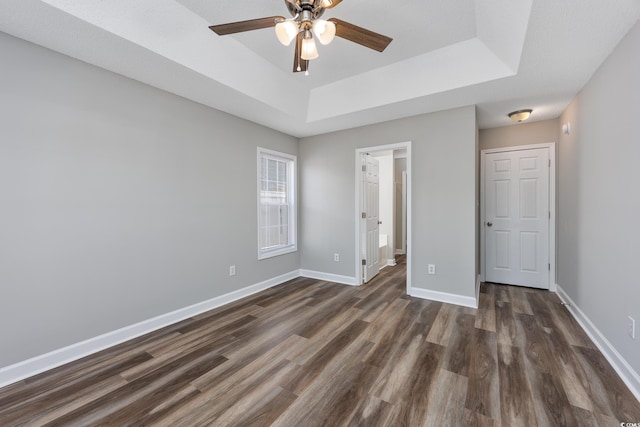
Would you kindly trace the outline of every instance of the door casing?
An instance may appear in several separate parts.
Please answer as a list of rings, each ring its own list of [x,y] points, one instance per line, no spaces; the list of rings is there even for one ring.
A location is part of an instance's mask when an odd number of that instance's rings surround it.
[[[557,292],[556,271],[556,194],[556,142],[547,143],[524,145],[481,150],[480,169],[480,222],[478,225],[480,228],[480,273],[481,281],[485,281],[486,257],[486,229],[485,225],[487,221],[485,211],[485,172],[486,154],[493,153],[518,151],[548,147],[549,151],[550,166],[549,171],[549,207],[551,218],[549,225],[549,257],[550,261],[549,278],[549,291]]]
[[[361,245],[361,208],[360,204],[362,191],[361,179],[361,158],[362,154],[380,151],[406,149],[407,153],[407,199],[406,203],[407,215],[406,219],[407,227],[407,243],[406,251],[407,273],[407,279],[406,286],[408,295],[411,288],[411,272],[412,260],[411,231],[412,227],[411,212],[411,161],[412,157],[411,152],[411,141],[406,142],[368,147],[356,149],[355,154],[355,165],[354,169],[355,173],[355,212],[354,216],[355,220],[355,258],[356,262],[355,269],[355,282],[357,286],[362,284]]]

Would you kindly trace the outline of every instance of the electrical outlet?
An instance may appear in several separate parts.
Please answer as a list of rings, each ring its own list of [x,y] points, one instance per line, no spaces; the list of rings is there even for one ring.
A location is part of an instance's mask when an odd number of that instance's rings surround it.
[[[635,340],[636,339],[636,335],[635,320],[633,317],[629,316],[628,317],[628,333],[631,338]]]
[[[335,262],[339,262],[340,260],[340,258],[339,253],[334,253],[334,260]]]
[[[229,268],[229,276],[235,276],[236,274],[236,267],[235,265],[231,265]]]
[[[436,269],[434,264],[428,264],[428,274],[433,275],[437,274],[436,273]]]

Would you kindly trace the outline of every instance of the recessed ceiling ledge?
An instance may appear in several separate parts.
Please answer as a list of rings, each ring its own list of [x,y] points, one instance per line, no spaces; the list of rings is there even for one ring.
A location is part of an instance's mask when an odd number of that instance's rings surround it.
[[[478,38],[474,38],[393,64],[311,90],[311,95],[307,120],[311,122],[389,104],[405,101],[514,75],[514,71]],[[401,80],[396,77],[403,74]]]

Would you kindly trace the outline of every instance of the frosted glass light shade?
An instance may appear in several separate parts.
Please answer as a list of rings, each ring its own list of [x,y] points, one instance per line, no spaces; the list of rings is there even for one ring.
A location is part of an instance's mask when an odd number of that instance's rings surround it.
[[[296,23],[292,20],[285,20],[285,21],[277,23],[275,27],[275,32],[277,37],[281,44],[287,46],[291,44],[292,40],[294,40],[298,32],[298,27]]]
[[[332,42],[335,36],[336,32],[336,27],[333,22],[319,19],[313,23],[313,31],[319,41],[322,45],[326,45]]]
[[[311,60],[316,58],[319,56],[316,45],[312,37],[303,39],[302,43],[301,52],[301,58],[304,60]]]
[[[508,116],[513,122],[521,122],[527,120],[530,116],[533,110],[529,109],[524,109],[526,110],[520,110],[509,113]]]

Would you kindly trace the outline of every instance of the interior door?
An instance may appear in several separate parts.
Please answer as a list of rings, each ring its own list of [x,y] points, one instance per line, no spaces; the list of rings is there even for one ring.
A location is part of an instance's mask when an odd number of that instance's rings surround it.
[[[490,282],[517,285],[548,289],[550,272],[549,247],[550,214],[549,205],[549,177],[550,173],[549,148],[539,148],[485,154],[485,224],[485,281]]]
[[[361,200],[363,226],[361,228],[361,242],[363,266],[363,280],[365,283],[371,280],[379,271],[379,165],[376,159],[368,155],[362,155],[362,202]]]

